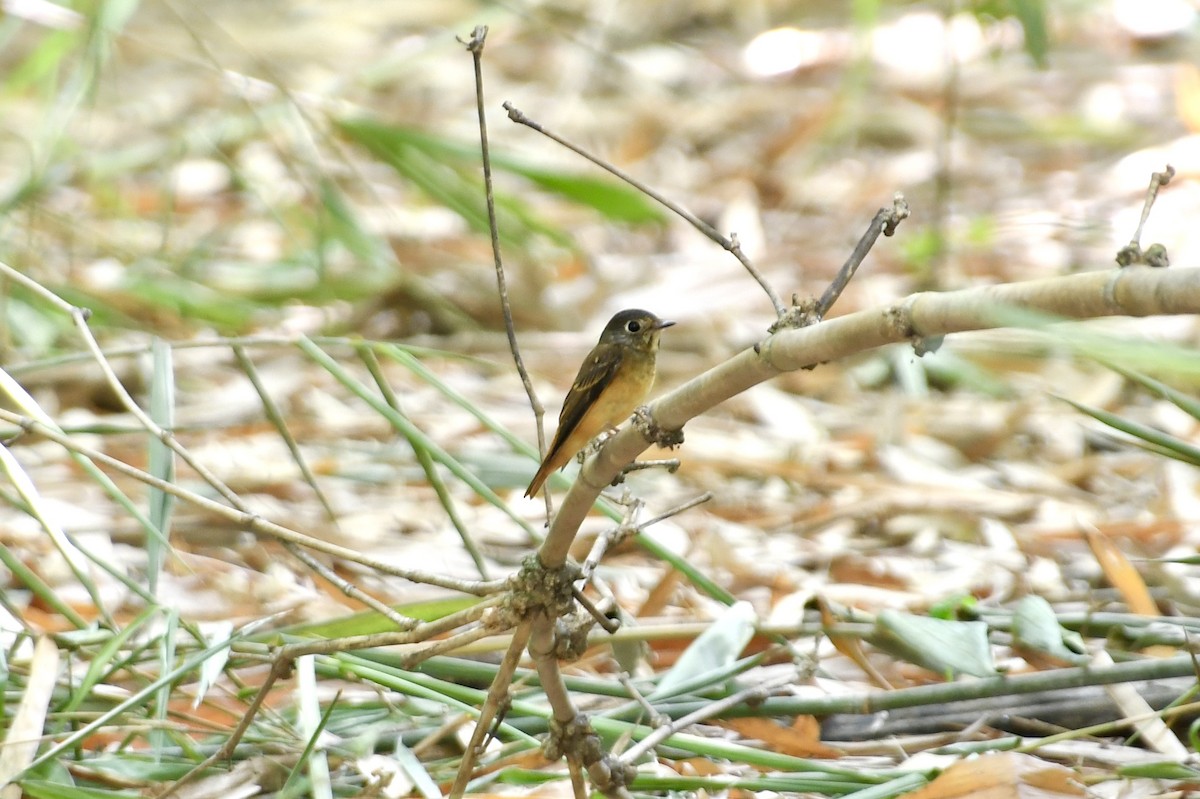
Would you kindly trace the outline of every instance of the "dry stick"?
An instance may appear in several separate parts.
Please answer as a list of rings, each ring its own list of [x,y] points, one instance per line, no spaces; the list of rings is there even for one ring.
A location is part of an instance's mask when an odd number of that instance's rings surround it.
[[[375,559],[353,550],[315,538],[267,520],[256,514],[240,511],[165,481],[102,452],[80,444],[71,438],[36,420],[0,409],[0,421],[4,421],[51,440],[69,450],[107,466],[117,472],[168,493],[255,533],[298,545],[357,563],[382,573],[478,596],[484,596],[504,590],[505,580],[471,581],[406,569]]]
[[[418,624],[418,620],[402,616],[387,604],[362,590],[339,575],[331,568],[322,563],[299,546],[288,541],[282,544],[290,554],[314,572],[338,588],[345,595],[362,603],[379,613],[393,623],[399,630],[409,630]]]
[[[298,642],[280,647],[277,655],[279,659],[291,661],[306,655],[327,655],[349,650],[368,649],[409,644],[427,639],[428,635],[417,636],[402,632],[388,632],[340,638]],[[402,654],[398,664],[400,668],[411,669],[431,657],[452,651],[501,631],[485,625],[480,625],[453,636],[423,646],[417,651]]]
[[[166,799],[193,781],[211,766],[219,762],[230,758],[261,707],[272,686],[291,669],[291,662],[280,659],[276,659],[267,677],[229,738],[217,751],[185,773],[182,777],[167,786],[165,790],[155,795],[153,799]]]
[[[572,761],[568,761],[569,776],[573,793],[574,799],[587,799],[588,794],[583,777],[583,773],[581,765]]]
[[[623,671],[617,674],[618,679],[625,688],[636,704],[641,707],[646,716],[646,720],[650,725],[658,726],[669,722],[645,697],[633,682],[629,674]],[[615,750],[613,754],[619,754]]]
[[[727,237],[683,207],[613,165],[549,130],[523,113],[510,102],[505,102],[503,106],[511,121],[529,127],[619,178],[653,199],[679,216],[735,257],[766,293],[775,310],[777,317],[782,317],[788,309],[778,295],[741,249],[735,234]]]
[[[552,711],[552,718],[561,726],[565,726],[576,718],[578,711],[565,684],[558,661],[554,654],[556,637],[554,620],[542,612],[534,619],[531,638],[529,642],[529,653],[534,662],[546,700]],[[572,759],[568,751],[568,760]]]
[[[480,136],[481,155],[488,220],[499,297],[510,350],[535,416],[539,452],[544,454],[546,447],[543,419],[545,411],[538,398],[523,362],[516,336],[507,289],[507,283],[502,260],[496,216],[483,88],[482,55],[488,30],[487,26],[477,26],[473,31],[470,40],[464,43],[472,56]],[[481,745],[503,699],[507,697],[511,678],[531,633],[532,625],[527,620],[517,628],[500,669],[493,681],[472,735],[472,739],[463,756],[450,793],[451,799],[461,797],[466,788],[473,770],[477,748]],[[548,516],[551,511],[551,493],[547,489],[544,494]]]
[[[544,424],[545,409],[539,400],[523,362],[516,336],[507,289],[507,283],[502,261],[495,207],[488,135],[484,102],[482,67],[482,55],[488,29],[486,25],[474,28],[470,41],[464,43],[471,54],[473,61],[485,194],[492,250],[498,290],[509,346],[518,372],[535,416],[539,453],[545,453],[546,447]],[[551,511],[550,491],[544,492],[548,516]]]
[[[1145,226],[1160,189],[1168,184],[1175,174],[1175,169],[1168,163],[1163,172],[1153,172],[1145,196],[1139,223],[1129,244],[1119,251],[1116,259],[1119,265],[1124,267],[1134,263],[1148,263],[1153,266],[1166,266],[1166,263],[1150,263],[1148,257],[1155,244],[1144,253],[1141,247],[1140,240]]]
[[[1079,319],[1121,315],[1138,316],[1200,313],[1200,269],[1175,270],[1127,268],[940,293],[923,291],[884,308],[860,311],[804,328],[782,330],[654,401],[644,414],[662,430],[680,430],[687,421],[756,385],[785,372],[811,367],[884,345],[954,333],[1010,325],[1015,310]],[[646,435],[633,424],[616,433],[597,454],[589,458],[562,503],[538,555],[546,569],[556,569],[564,563],[575,534],[602,489],[607,487],[623,467],[648,447]]]
[[[690,726],[715,717],[729,709],[747,701],[766,699],[772,689],[794,683],[797,679],[795,674],[784,674],[762,684],[742,690],[720,700],[709,703],[699,710],[659,727],[621,755],[619,760],[628,764],[634,763],[654,747],[671,736]]]
[[[512,640],[489,689],[488,695],[478,717],[469,743],[465,750],[457,773],[449,794],[449,799],[460,799],[464,793],[473,771],[478,748],[484,739],[499,707],[507,693],[514,673],[532,633],[532,625],[527,620],[517,627]]]
[[[907,203],[901,194],[897,193],[894,199],[892,208],[879,210],[847,260],[817,303],[815,309],[815,321],[821,321],[848,284],[857,269],[876,242],[880,234],[890,237],[894,235],[897,225],[909,216],[909,209]]]

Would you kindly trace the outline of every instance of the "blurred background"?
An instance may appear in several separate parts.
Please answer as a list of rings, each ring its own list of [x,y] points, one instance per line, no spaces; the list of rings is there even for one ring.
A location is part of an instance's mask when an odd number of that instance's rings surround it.
[[[498,313],[482,221],[471,62],[458,40],[480,23],[491,26],[484,68],[513,305],[524,329],[592,329],[620,307],[651,305],[663,315],[754,336],[770,308],[731,258],[681,222],[541,136],[504,119],[502,100],[636,176],[738,238],[782,294],[819,292],[877,208],[902,191],[914,208],[905,236],[878,249],[841,311],[921,290],[1036,277],[1103,267],[1131,234],[1149,172],[1171,161],[1183,174],[1149,228],[1181,263],[1195,262],[1197,243],[1181,220],[1194,218],[1200,97],[1195,6],[1189,2],[858,4],[667,2],[640,6],[617,2],[490,3],[352,2],[81,3],[74,6],[12,0],[3,19],[5,257],[11,265],[93,307],[101,324],[189,335],[202,328],[234,334],[279,324],[392,337],[496,329]],[[55,347],[60,332],[18,296],[8,297],[9,349],[36,355]]]
[[[93,313],[91,323],[128,386],[142,399],[153,378],[146,351],[152,335],[173,342],[180,438],[265,515],[391,558],[419,557],[452,573],[472,568],[423,473],[387,424],[288,343],[297,335],[325,336],[332,353],[358,337],[417,345],[421,364],[523,443],[537,439],[504,339],[484,215],[472,62],[461,41],[478,25],[490,26],[483,64],[504,258],[514,319],[549,418],[605,319],[618,308],[641,306],[680,323],[664,336],[660,391],[675,386],[759,339],[774,317],[768,300],[732,257],[663,208],[532,130],[507,121],[503,101],[673,198],[739,241],[783,297],[819,295],[878,209],[902,191],[913,211],[895,238],[880,240],[833,314],[877,306],[911,293],[1106,269],[1133,233],[1151,172],[1172,163],[1179,173],[1154,208],[1143,243],[1163,242],[1178,269],[1200,260],[1200,31],[1195,3],[1169,0],[1058,3],[538,2],[48,2],[8,0],[0,27],[2,257],[10,266]],[[681,473],[633,478],[660,510],[712,486],[722,489],[707,509],[662,528],[674,548],[722,563],[769,607],[798,586],[829,582],[860,598],[866,581],[904,607],[956,589],[1001,601],[1031,579],[1066,596],[1096,577],[1095,565],[1071,559],[1078,521],[1119,527],[1150,555],[1187,543],[1195,476],[1122,444],[1051,393],[1123,413],[1188,440],[1195,420],[1109,371],[1029,333],[962,335],[923,360],[903,346],[783,378],[740,397],[689,426]],[[109,452],[138,463],[146,446],[85,357],[71,322],[20,285],[4,285],[3,361],[46,410],[71,430],[100,433]],[[517,499],[535,463],[417,372],[390,364],[388,376],[411,419],[538,525],[542,505]],[[29,470],[79,532],[136,560],[142,531],[39,444]],[[254,541],[183,505],[173,521],[174,543],[236,564],[280,568]],[[307,485],[223,336],[254,344],[264,383],[318,476]],[[531,544],[528,535],[466,490],[466,520],[499,564]],[[1155,319],[1097,325],[1114,335],[1194,345],[1193,319]],[[14,509],[9,543],[42,551],[37,524]],[[914,545],[928,560],[918,571],[864,565]],[[1001,577],[992,571],[998,534],[1016,554]],[[319,613],[287,577],[283,604]],[[239,617],[207,598],[194,611]]]
[[[472,60],[461,41],[487,24],[483,69],[503,257],[518,340],[552,433],[560,399],[607,318],[618,309],[641,306],[678,323],[663,334],[657,392],[672,389],[761,340],[776,317],[766,296],[733,257],[647,197],[503,113],[503,102],[648,184],[737,240],[783,298],[821,294],[878,210],[903,193],[912,216],[874,248],[831,315],[879,307],[912,294],[1110,269],[1136,228],[1151,173],[1173,166],[1141,241],[1165,245],[1175,270],[1200,267],[1200,12],[1194,0],[882,2],[275,0],[0,0],[0,262],[1,407],[57,423],[69,438],[206,498],[222,498],[207,469],[254,515],[359,552],[301,560],[236,515],[176,500],[106,465],[107,480],[10,416],[0,427],[0,678],[10,707],[59,654],[75,667],[42,697],[51,714],[15,737],[83,735],[47,759],[38,777],[144,789],[176,778],[226,740],[267,671],[260,657],[278,629],[325,638],[395,629],[342,587],[349,583],[417,618],[437,618],[474,600],[364,567],[362,557],[463,580],[507,576],[537,542],[547,508],[521,496],[537,463],[535,421],[504,336],[484,207]],[[974,674],[1016,673],[1081,661],[1066,630],[1081,631],[1097,658],[1138,659],[1144,616],[1178,615],[1154,654],[1183,648],[1200,622],[1200,576],[1190,562],[1200,545],[1196,318],[1109,319],[957,335],[922,357],[909,345],[883,348],[759,385],[688,423],[678,471],[646,470],[628,477],[644,521],[712,492],[711,500],[651,526],[655,555],[631,544],[608,554],[597,574],[643,646],[630,670],[661,674],[693,637],[739,599],[730,662],[763,622],[774,625],[810,663],[820,697],[939,681],[965,669],[941,662],[945,629],[899,624],[934,614],[973,642]],[[490,639],[450,661],[437,694],[412,689],[407,662],[380,680],[380,652],[318,658],[307,724],[293,710],[293,682],[283,680],[237,756],[306,759],[319,728],[340,738],[331,770],[341,796],[359,793],[372,779],[353,757],[407,741],[444,786],[457,768],[466,683],[487,688],[486,662],[506,645]],[[848,792],[877,778],[858,768],[896,765],[931,739],[882,740],[872,725],[861,749],[802,748],[805,757],[859,756],[837,782],[786,790]],[[1048,662],[1013,638],[1012,616],[1028,599],[1058,642]],[[101,369],[103,363],[195,460],[165,453]],[[613,683],[613,651],[600,645],[569,669]],[[103,356],[89,352],[86,334],[46,290],[88,310]],[[201,651],[253,623],[251,649]],[[1088,750],[1115,787],[1117,742]],[[575,557],[614,522],[595,513],[582,528]],[[776,750],[822,735],[813,719]],[[31,638],[50,632],[41,662],[28,666]],[[204,671],[182,664],[161,692],[152,681],[187,656]],[[758,742],[727,759],[757,764]],[[757,742],[775,723],[744,729]],[[971,721],[971,737],[1000,735]]]

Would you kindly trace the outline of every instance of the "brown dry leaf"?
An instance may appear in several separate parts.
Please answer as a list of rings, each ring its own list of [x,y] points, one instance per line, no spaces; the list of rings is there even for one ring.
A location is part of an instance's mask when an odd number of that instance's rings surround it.
[[[792,727],[784,727],[767,718],[750,718],[732,719],[722,722],[722,726],[736,731],[745,737],[764,741],[774,752],[799,757],[837,758],[843,753],[839,750],[826,745],[820,741],[820,726],[812,716],[798,716]]]
[[[663,574],[658,583],[652,588],[642,606],[633,614],[639,618],[643,618],[658,615],[669,605],[672,596],[681,582],[682,575],[674,569],[668,569]]]
[[[1143,578],[1121,550],[1114,545],[1109,539],[1097,530],[1092,529],[1085,532],[1085,536],[1092,551],[1110,583],[1121,593],[1132,612],[1140,615],[1153,616],[1159,615],[1159,611]],[[1157,657],[1169,657],[1175,654],[1174,648],[1164,645],[1146,647],[1145,653]]]
[[[862,648],[862,641],[857,638],[829,633],[828,638],[838,651],[847,657],[862,669],[876,686],[889,690],[893,687],[887,680],[870,662]],[[828,629],[832,629],[837,621],[826,601],[818,595],[815,599],[821,614],[822,623]]]
[[[1107,537],[1095,530],[1086,530],[1085,536],[1090,548],[1104,572],[1107,579],[1122,595],[1132,612],[1142,615],[1158,615],[1159,611],[1143,579],[1126,557]]]
[[[988,755],[955,763],[929,784],[918,790],[904,795],[907,799],[955,799],[960,796],[975,799],[1036,799],[1063,796],[1085,796],[1085,791],[1077,781],[1075,772],[1070,769],[1023,754],[1009,752]]]
[[[708,758],[698,757],[670,762],[671,767],[681,775],[690,776],[725,776],[728,772],[725,766]]]

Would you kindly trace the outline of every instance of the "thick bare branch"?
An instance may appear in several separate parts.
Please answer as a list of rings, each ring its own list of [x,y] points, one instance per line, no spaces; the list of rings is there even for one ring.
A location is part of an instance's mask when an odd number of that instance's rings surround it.
[[[1200,313],[1200,269],[1163,270],[1140,267],[1112,270],[941,293],[921,292],[890,306],[850,314],[807,327],[781,331],[689,381],[649,406],[658,427],[669,430],[681,429],[687,421],[738,394],[781,373],[814,366],[888,344],[925,339],[958,332],[1013,326],[1021,312],[1075,319]],[[644,436],[632,426],[626,426],[587,461],[556,516],[539,555],[548,569],[564,561],[577,529],[601,490],[648,446]]]

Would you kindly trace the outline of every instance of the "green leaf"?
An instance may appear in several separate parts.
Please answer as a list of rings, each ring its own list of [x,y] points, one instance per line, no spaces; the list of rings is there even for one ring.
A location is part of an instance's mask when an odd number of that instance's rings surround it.
[[[646,195],[609,180],[576,174],[554,171],[522,163],[515,158],[503,157],[493,157],[493,164],[520,175],[540,186],[578,204],[588,206],[612,221],[631,224],[663,223],[665,215]]]
[[[277,641],[284,637],[309,638],[334,638],[372,634],[394,631],[396,625],[376,611],[369,610],[316,622],[298,624],[269,632],[252,638],[259,641],[267,640]],[[394,606],[395,610],[404,616],[422,621],[432,621],[468,608],[478,603],[481,599],[473,595]]]
[[[151,525],[146,535],[147,561],[146,579],[150,593],[156,595],[159,575],[170,546],[169,539],[174,496],[152,485],[148,492],[148,516]],[[175,409],[175,387],[171,347],[158,337],[152,340],[152,372],[150,388],[150,418],[163,430],[172,431],[174,427]],[[160,438],[152,436],[149,440],[148,467],[149,473],[165,483],[173,484],[175,480],[175,454]]]
[[[1049,38],[1046,20],[1045,8],[1041,0],[1012,0],[1014,14],[1021,25],[1024,33],[1024,43],[1026,51],[1031,57],[1039,68],[1046,68],[1049,45]]]
[[[1012,620],[1012,634],[1019,645],[1048,655],[1058,660],[1082,666],[1091,660],[1086,654],[1082,639],[1078,634],[1061,627],[1051,604],[1042,597],[1030,595],[1022,599],[1018,604]]]
[[[943,675],[950,679],[960,674],[982,677],[994,677],[996,673],[987,636],[987,624],[983,622],[950,621],[885,610],[876,619],[875,629],[869,638],[874,645],[901,658]]]
[[[34,799],[112,799],[116,797],[127,797],[131,799],[137,799],[141,796],[140,792],[133,790],[106,790],[61,784],[42,780],[24,780],[19,783],[24,796]]]
[[[461,147],[446,145],[436,138],[419,132],[366,119],[341,120],[335,123],[340,131],[386,164],[432,199],[458,214],[472,229],[480,233],[488,233],[490,229],[481,178],[469,172],[480,170],[478,155],[469,163]],[[498,231],[502,242],[509,246],[525,247],[534,235],[540,234],[566,249],[574,249],[570,236],[560,229],[538,219],[530,207],[515,196],[497,193],[495,197]]]
[[[1181,763],[1173,761],[1163,761],[1150,763],[1139,763],[1118,767],[1117,772],[1121,777],[1130,778],[1140,777],[1144,778],[1168,780],[1188,780],[1193,781],[1200,777],[1200,771]]]
[[[1139,372],[1105,360],[1098,361],[1132,382],[1133,382],[1171,402],[1194,418],[1200,421],[1200,401],[1160,381]]]
[[[754,635],[757,616],[748,602],[740,601],[731,606],[687,648],[672,668],[662,677],[654,694],[655,699],[670,696],[677,687],[698,679],[707,674],[719,673],[735,661]]]

